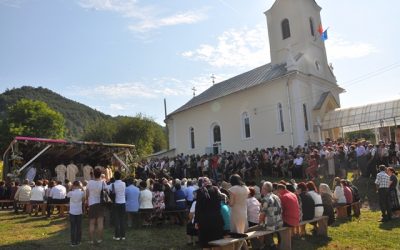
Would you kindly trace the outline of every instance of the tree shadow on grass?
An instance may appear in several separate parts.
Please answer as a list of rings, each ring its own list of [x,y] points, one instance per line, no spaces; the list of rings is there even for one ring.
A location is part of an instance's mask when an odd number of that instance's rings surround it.
[[[27,215],[23,217],[9,213],[0,213],[0,220],[2,224],[10,224],[13,219],[12,225],[8,225],[10,231],[2,231],[0,242],[0,249],[21,250],[43,249],[60,250],[71,250],[70,243],[69,219],[53,217],[51,220],[47,220],[42,217],[30,217]],[[82,244],[74,249],[82,249],[86,250],[97,249],[117,250],[124,249],[135,250],[158,249],[156,250],[200,249],[197,247],[186,245],[185,227],[170,225],[163,225],[159,227],[140,228],[134,229],[131,228],[127,229],[125,241],[115,241],[111,238],[114,234],[114,228],[106,227],[104,234],[104,241],[100,244],[88,244],[88,221],[85,217],[82,224]],[[12,219],[4,222],[2,218],[7,219]]]
[[[361,177],[356,180],[353,181],[353,184],[357,187],[358,187],[361,200],[363,209],[364,208],[368,208],[372,211],[376,211],[379,210],[378,195],[376,191],[376,186],[373,179],[364,177]]]
[[[308,234],[304,237],[300,238],[293,238],[292,243],[293,250],[294,249],[300,249],[304,250],[309,249],[316,249],[322,247],[326,247],[332,240],[332,238],[328,236],[329,237],[317,236],[309,234]]]

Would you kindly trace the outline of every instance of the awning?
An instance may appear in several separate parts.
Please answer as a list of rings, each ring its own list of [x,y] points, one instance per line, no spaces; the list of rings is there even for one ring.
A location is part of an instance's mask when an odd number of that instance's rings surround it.
[[[377,128],[382,127],[400,125],[400,99],[396,100],[379,103],[370,104],[363,106],[341,109],[336,109],[327,113],[324,118],[322,125],[322,130],[327,130],[337,128],[342,128],[344,132],[350,132],[360,130]]]

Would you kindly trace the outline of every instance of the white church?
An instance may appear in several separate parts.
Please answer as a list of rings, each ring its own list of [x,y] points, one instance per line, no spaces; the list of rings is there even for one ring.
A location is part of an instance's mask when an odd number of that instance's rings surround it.
[[[337,83],[334,75],[328,63],[325,46],[318,29],[321,23],[320,13],[321,9],[314,0],[276,0],[272,7],[265,13],[267,20],[271,59],[271,63],[259,67],[214,85],[179,108],[168,115],[165,121],[167,125],[169,136],[169,147],[173,154],[193,154],[216,153],[224,151],[237,152],[241,150],[250,150],[274,146],[302,145],[311,141],[321,141],[324,136],[321,128],[324,117],[327,113],[340,107],[340,101],[339,94],[345,91]]]

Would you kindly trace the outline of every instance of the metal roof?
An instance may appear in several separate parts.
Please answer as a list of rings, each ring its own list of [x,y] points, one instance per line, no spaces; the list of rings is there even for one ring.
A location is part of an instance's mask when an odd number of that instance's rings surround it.
[[[322,123],[322,129],[325,130],[335,128],[343,128],[343,132],[348,132],[366,129],[379,128],[377,127],[400,125],[400,99],[396,100],[379,103],[370,104],[362,106],[342,109],[338,109],[331,111],[326,114]]]
[[[286,64],[273,65],[269,63],[229,79],[222,82],[216,84],[212,86],[203,92],[199,95],[194,97],[189,101],[185,104],[173,112],[168,115],[169,116],[177,113],[191,108],[219,98],[225,96],[250,88],[267,82],[282,76],[288,73],[286,68]]]

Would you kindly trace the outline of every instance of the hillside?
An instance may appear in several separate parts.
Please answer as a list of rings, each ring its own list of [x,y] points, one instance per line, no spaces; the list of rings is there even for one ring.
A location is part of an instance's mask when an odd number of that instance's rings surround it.
[[[36,88],[27,86],[24,87],[8,90],[1,94],[0,95],[0,117],[3,117],[8,106],[12,105],[22,98],[42,101],[48,104],[49,107],[61,113],[64,117],[66,121],[66,139],[80,139],[84,131],[89,125],[102,120],[110,119],[111,117],[80,103],[70,100],[48,89],[40,87]]]

